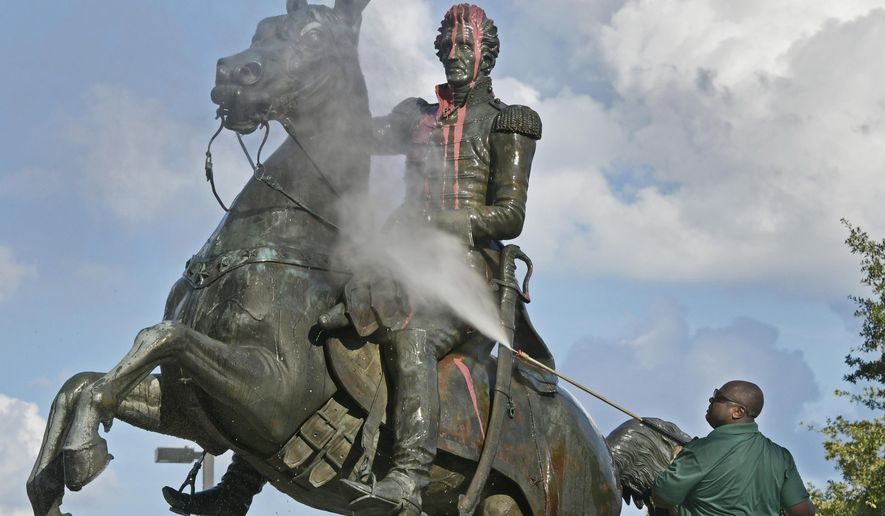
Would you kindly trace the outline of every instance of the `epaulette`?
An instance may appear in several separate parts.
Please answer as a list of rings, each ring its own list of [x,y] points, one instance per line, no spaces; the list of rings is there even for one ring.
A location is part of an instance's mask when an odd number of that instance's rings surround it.
[[[542,124],[539,116],[535,111],[528,107],[519,105],[510,105],[500,112],[493,123],[492,132],[516,133],[537,140],[541,139],[542,129]]]

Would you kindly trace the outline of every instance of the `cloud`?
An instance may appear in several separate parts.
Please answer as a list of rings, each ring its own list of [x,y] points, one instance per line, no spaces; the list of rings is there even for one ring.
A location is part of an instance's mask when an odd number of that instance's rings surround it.
[[[833,292],[856,280],[856,267],[842,245],[844,230],[837,221],[844,216],[874,233],[885,233],[880,200],[885,188],[877,176],[885,164],[885,148],[878,144],[885,126],[885,100],[876,85],[885,74],[878,50],[885,42],[885,11],[871,9],[875,2],[808,5],[799,1],[733,5],[712,0],[597,2],[550,1],[541,9],[499,4],[488,9],[501,27],[502,62],[528,63],[495,74],[496,91],[506,102],[528,104],[542,114],[545,135],[535,159],[526,227],[521,242],[544,269],[585,276],[616,276],[653,281],[758,283],[779,288]],[[89,113],[69,132],[82,149],[83,191],[92,204],[130,223],[186,215],[196,198],[204,209],[212,200],[201,174],[204,145],[211,129],[185,124],[159,102],[118,87],[99,86],[91,93]],[[443,78],[431,46],[440,15],[426,3],[377,0],[365,9],[360,49],[374,114],[384,114],[404,97],[419,96],[433,100],[432,86]],[[217,142],[216,174],[223,199],[231,200],[248,173],[234,141],[228,135]],[[372,193],[399,192],[402,159],[375,160]]]
[[[61,190],[61,186],[65,180],[61,173],[41,168],[30,167],[0,177],[0,198],[18,199],[22,198],[35,199],[41,199],[57,193]]]
[[[0,513],[12,516],[23,516],[31,513],[24,486],[41,444],[45,422],[39,415],[37,405],[0,394],[0,476],[4,481],[0,486]]]
[[[172,116],[158,100],[140,97],[130,90],[110,85],[95,85],[89,93],[87,115],[68,128],[68,137],[81,149],[84,192],[89,201],[100,208],[106,208],[114,214],[130,222],[149,220],[170,206],[187,186],[195,181],[194,174],[184,172],[199,166],[200,149],[194,147],[191,129]],[[192,163],[187,163],[187,156],[192,156]]]
[[[172,113],[162,101],[119,85],[100,84],[92,87],[86,98],[86,113],[67,126],[67,140],[76,146],[81,172],[80,191],[99,213],[106,212],[128,223],[152,223],[205,212],[207,206],[215,204],[203,177],[203,161],[206,144],[214,128],[197,126]],[[405,97],[433,91],[433,85],[441,74],[431,52],[421,52],[432,45],[437,23],[424,2],[401,4],[389,0],[371,3],[365,12],[360,44],[364,72],[372,92],[373,111],[384,113]],[[222,198],[229,204],[249,176],[248,165],[233,136],[225,130],[213,145],[215,179]],[[283,131],[275,124],[266,148],[272,150],[282,143]],[[245,137],[253,155],[260,136]],[[12,178],[5,181],[17,185],[26,181]],[[29,176],[39,175],[34,171],[28,171]]]
[[[24,264],[17,262],[13,255],[12,250],[8,247],[0,245],[0,302],[8,299],[26,279],[36,277],[37,273],[37,269],[35,265]]]
[[[874,85],[885,79],[885,66],[876,52],[885,42],[885,10],[871,10],[871,2],[808,5],[803,2],[755,3],[751,5],[697,0],[681,2],[632,1],[591,18],[561,16],[566,8],[555,1],[546,16],[557,16],[565,32],[582,37],[583,44],[563,58],[600,71],[611,88],[607,99],[585,88],[578,92],[560,77],[558,93],[542,95],[533,106],[543,116],[545,135],[537,148],[524,242],[545,268],[587,275],[610,275],[659,281],[696,281],[757,282],[795,289],[815,287],[829,291],[856,278],[855,267],[843,247],[844,231],[838,221],[845,216],[875,233],[885,233],[880,200],[885,190],[879,176],[885,165],[885,149],[880,144],[885,125],[885,96]]]
[[[734,378],[756,382],[766,394],[765,410],[759,420],[767,433],[795,441],[794,433],[802,431],[799,423],[803,416],[803,405],[817,400],[820,394],[813,374],[800,351],[783,349],[778,346],[778,330],[772,326],[749,318],[737,318],[725,326],[690,328],[684,309],[672,299],[660,299],[645,312],[640,314],[614,339],[587,338],[573,345],[561,362],[564,372],[589,386],[604,386],[611,391],[605,393],[641,415],[654,416],[674,421],[691,434],[704,435],[709,431],[703,418],[711,390]],[[607,409],[594,409],[605,432],[615,427],[625,416]]]
[[[370,106],[374,115],[384,115],[397,103],[408,97],[433,95],[433,88],[436,83],[446,80],[436,59],[433,46],[439,22],[443,13],[433,13],[426,2],[399,2],[392,0],[377,0],[370,3],[364,12],[360,38],[360,53],[362,66],[370,97]]]
[[[157,99],[143,96],[126,87],[111,85],[95,85],[87,97],[86,115],[68,126],[66,136],[76,147],[81,169],[80,192],[99,213],[108,212],[128,223],[155,222],[163,219],[180,220],[188,215],[205,214],[206,207],[214,204],[203,174],[203,162],[206,145],[214,128],[197,126],[183,120],[172,113]],[[230,200],[238,192],[250,172],[234,138],[219,138],[213,148],[216,181],[222,197]]]
[[[757,283],[778,288],[831,294],[856,279],[856,268],[843,248],[844,230],[838,221],[845,216],[876,234],[885,232],[880,200],[885,188],[877,176],[885,164],[885,152],[876,136],[885,128],[885,97],[873,86],[885,78],[885,68],[876,51],[885,43],[885,11],[874,9],[876,2],[807,5],[799,1],[734,5],[711,0],[660,3],[646,1],[579,3],[554,0],[539,8],[488,7],[500,26],[503,64],[518,55],[519,68],[506,68],[511,76],[495,74],[496,91],[506,102],[529,104],[543,116],[545,134],[535,158],[526,227],[522,241],[544,269],[586,276],[616,276],[653,281]],[[437,21],[423,1],[396,8],[396,17],[383,1],[370,4],[363,24],[362,55],[374,111],[380,115],[405,96],[432,98],[432,85],[442,77],[429,46]],[[398,163],[380,169],[389,183]]]

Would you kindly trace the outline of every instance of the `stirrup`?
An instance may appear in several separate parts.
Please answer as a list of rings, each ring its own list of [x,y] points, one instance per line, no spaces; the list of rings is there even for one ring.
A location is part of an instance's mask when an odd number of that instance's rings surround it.
[[[375,511],[383,511],[388,514],[397,514],[401,511],[408,509],[417,514],[425,515],[419,506],[402,496],[397,499],[392,499],[379,495],[376,491],[377,480],[375,474],[370,472],[370,485],[346,479],[341,479],[342,486],[352,495],[357,496],[350,503],[350,507],[355,513],[360,514],[364,512]]]

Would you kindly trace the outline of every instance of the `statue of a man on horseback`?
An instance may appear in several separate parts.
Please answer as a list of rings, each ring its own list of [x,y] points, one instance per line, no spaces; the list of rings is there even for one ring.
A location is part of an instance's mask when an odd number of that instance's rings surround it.
[[[373,154],[407,155],[405,200],[385,225],[388,239],[423,238],[422,230],[432,228],[454,236],[464,248],[464,263],[489,284],[495,279],[502,240],[515,238],[523,231],[530,171],[537,140],[541,138],[541,122],[537,113],[525,106],[508,106],[494,95],[490,74],[500,50],[496,25],[479,6],[464,4],[452,6],[444,16],[434,44],[448,80],[436,87],[437,102],[432,104],[420,98],[404,99],[390,114],[373,120]],[[441,303],[404,299],[403,289],[375,288],[377,278],[355,277],[345,289],[345,301],[319,319],[326,330],[350,322],[363,337],[373,336],[379,341],[393,385],[393,464],[386,477],[372,485],[346,480],[355,497],[371,497],[379,508],[417,514],[421,507],[421,490],[427,486],[437,447],[439,408],[436,362],[465,340],[472,328]],[[179,495],[180,503],[186,508],[187,499]],[[206,508],[206,502],[193,505]]]
[[[366,189],[370,153],[406,155],[406,196],[384,229],[385,239],[419,239],[435,232],[458,242],[458,251],[482,288],[495,283],[501,293],[518,289],[503,241],[517,237],[523,229],[530,169],[542,122],[535,112],[525,106],[508,106],[494,96],[490,75],[498,53],[497,27],[479,6],[456,4],[445,14],[435,44],[447,81],[436,88],[437,104],[414,98],[401,102],[389,115],[372,119],[357,49],[362,12],[369,0],[336,0],[333,7],[287,0],[287,14],[262,20],[248,49],[219,60],[212,97],[224,126],[240,135],[280,122],[289,137],[254,173],[203,247],[187,262],[183,276],[171,289],[162,322],[139,332],[132,347],[109,372],[81,372],[63,384],[51,408],[42,446],[26,487],[36,516],[58,516],[65,489],[78,491],[98,476],[112,458],[98,428],[119,419],[140,428],[188,439],[214,454],[234,450],[234,462],[217,488],[191,496],[169,489],[163,491],[175,511],[184,514],[245,515],[254,496],[266,482],[304,505],[344,514],[430,513],[529,514],[619,514],[621,488],[617,477],[634,463],[629,457],[616,466],[605,440],[577,401],[565,389],[536,371],[491,356],[492,341],[479,337],[446,300],[402,295],[397,276],[341,268],[335,259],[346,223],[336,204]],[[517,347],[551,367],[552,357],[511,295],[510,325]],[[611,449],[634,449],[629,438]],[[497,276],[509,263],[511,270],[505,281]],[[668,444],[650,446],[666,452]]]

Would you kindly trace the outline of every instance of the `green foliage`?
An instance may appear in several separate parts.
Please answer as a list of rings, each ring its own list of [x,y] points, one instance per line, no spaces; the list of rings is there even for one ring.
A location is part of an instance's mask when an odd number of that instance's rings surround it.
[[[869,383],[858,395],[838,390],[835,394],[874,411],[871,419],[848,420],[841,416],[829,420],[820,431],[827,437],[824,443],[827,460],[834,460],[843,477],[842,481],[829,481],[824,490],[812,487],[810,491],[819,514],[838,516],[848,515],[869,516],[885,514],[885,419],[881,414],[885,406],[885,314],[885,239],[878,242],[870,239],[868,234],[842,219],[850,233],[846,243],[853,253],[861,256],[862,283],[872,288],[872,297],[868,298],[854,296],[850,298],[858,305],[854,315],[864,320],[860,334],[864,341],[846,357],[846,363],[854,369],[844,379],[853,384],[858,382]]]

